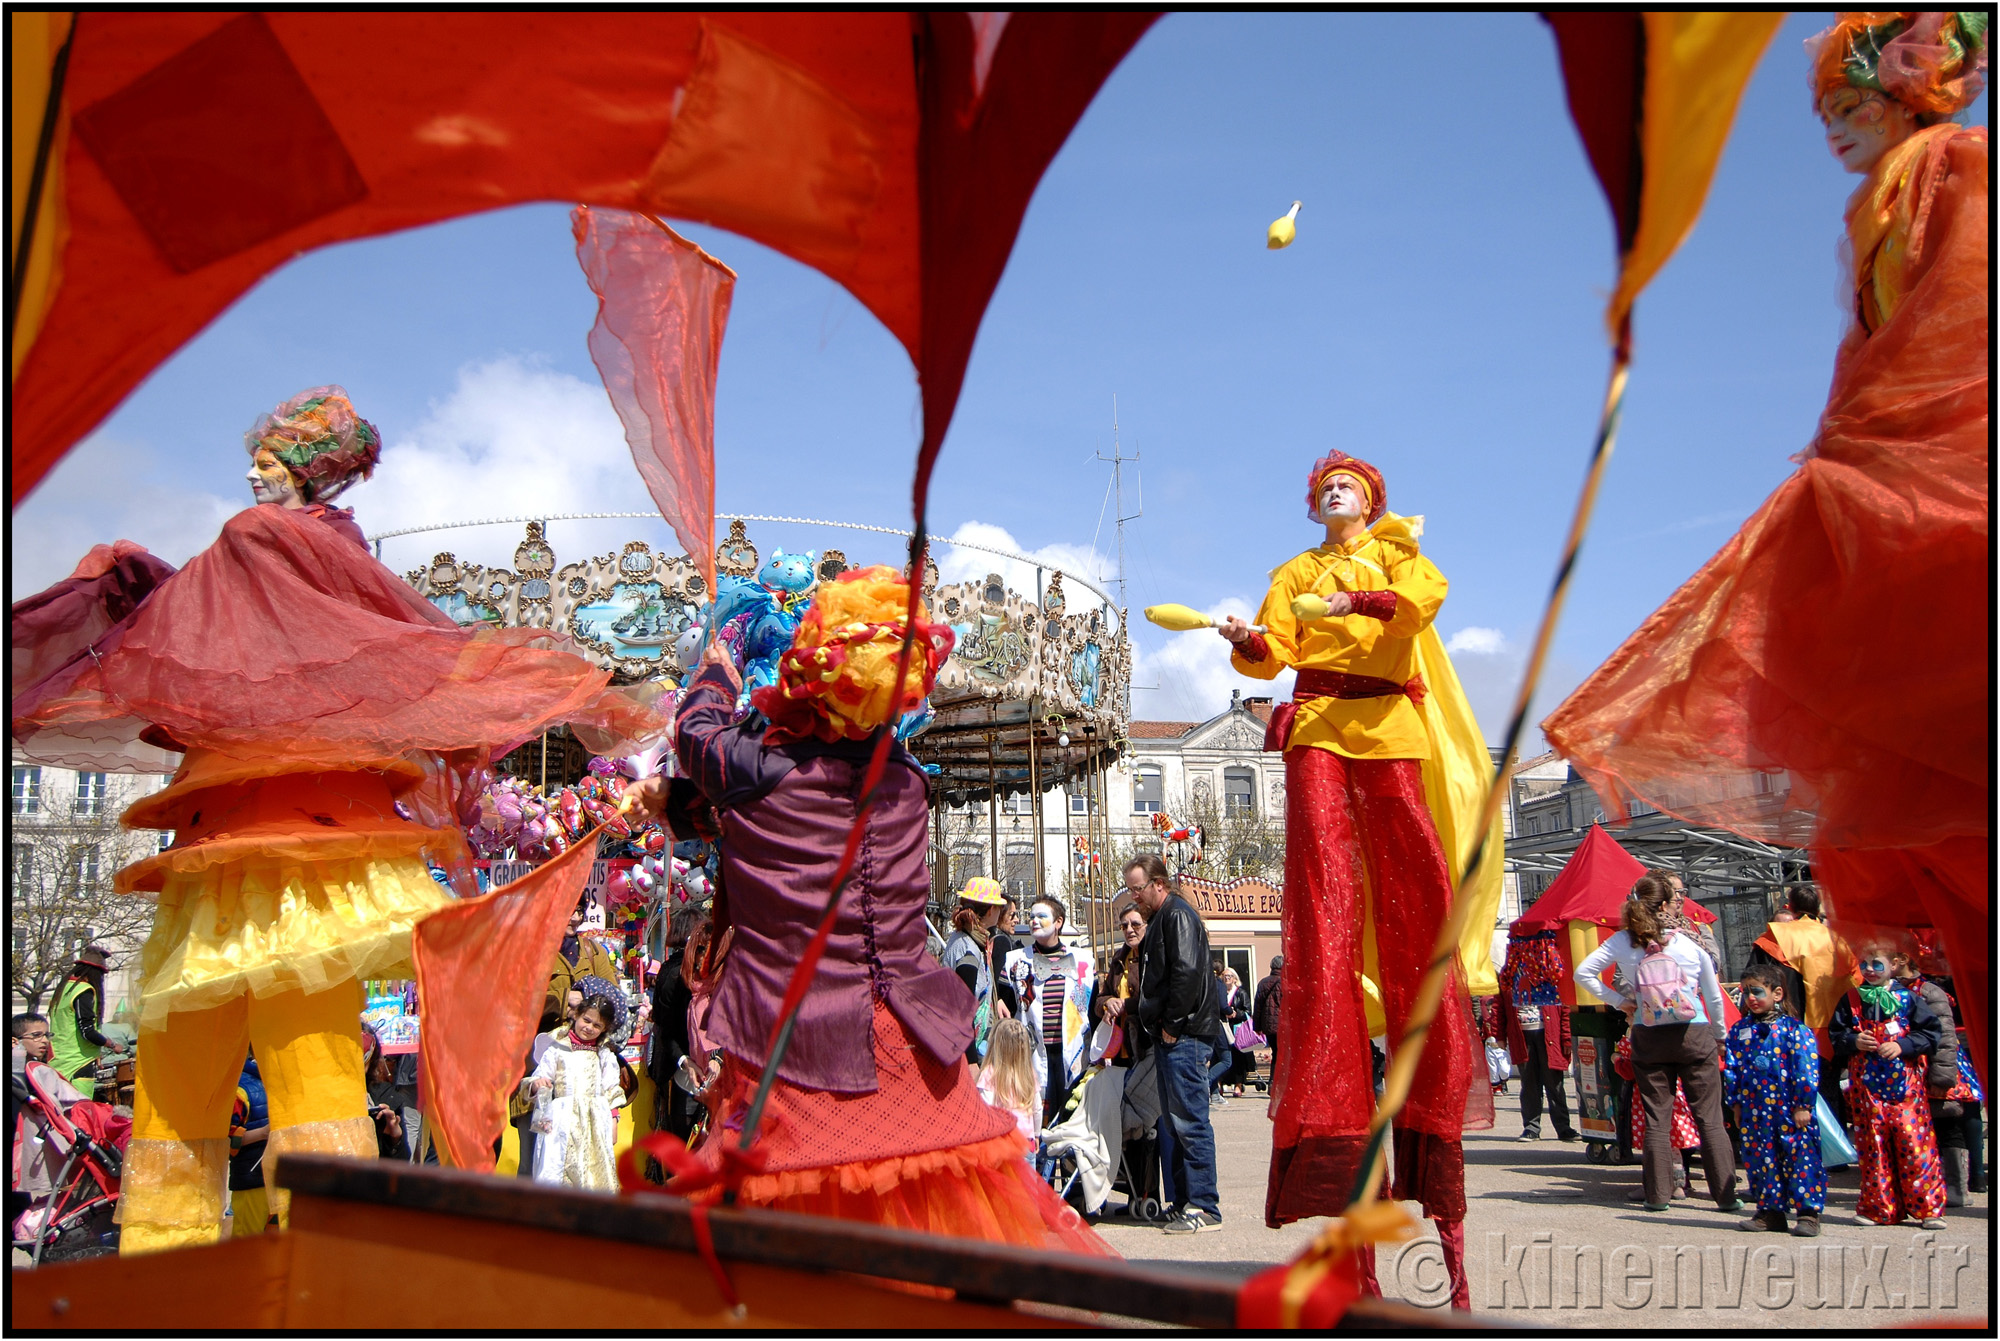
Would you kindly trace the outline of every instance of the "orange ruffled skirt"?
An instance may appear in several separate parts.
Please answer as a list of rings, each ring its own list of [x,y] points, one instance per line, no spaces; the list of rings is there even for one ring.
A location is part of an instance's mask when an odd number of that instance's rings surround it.
[[[765,1171],[743,1181],[739,1203],[955,1237],[1114,1258],[1118,1255],[1034,1172],[1026,1157],[1033,1151],[1009,1114],[984,1102],[963,1058],[940,1067],[923,1054],[885,1005],[877,1001],[872,1024],[879,1087],[873,1094],[849,1095],[801,1088],[779,1079],[772,1090],[755,1143],[765,1156]],[[714,1131],[739,1131],[758,1082],[758,1069],[726,1054],[716,1088]],[[718,1159],[711,1139],[695,1153]]]

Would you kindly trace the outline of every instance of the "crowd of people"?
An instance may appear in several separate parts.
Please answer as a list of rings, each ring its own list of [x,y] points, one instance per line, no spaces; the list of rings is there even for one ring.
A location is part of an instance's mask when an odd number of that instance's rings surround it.
[[[1981,1086],[1942,955],[1924,931],[1865,931],[1848,941],[1826,925],[1819,890],[1795,885],[1730,992],[1720,980],[1721,957],[1712,935],[1685,912],[1685,888],[1675,875],[1653,871],[1636,882],[1617,929],[1573,970],[1579,1003],[1618,1012],[1616,1153],[1620,1162],[1639,1150],[1644,1182],[1629,1198],[1656,1213],[1693,1194],[1692,1157],[1698,1152],[1710,1199],[1724,1212],[1751,1210],[1742,1229],[1818,1236],[1826,1195],[1824,1148],[1859,1167],[1859,1223],[1944,1228],[1944,1211],[1987,1189]],[[1496,1091],[1518,1076],[1524,1141],[1539,1140],[1544,1109],[1563,1142],[1578,1141],[1565,1090],[1574,1045],[1569,1007],[1516,1000],[1515,976],[1502,974],[1499,994],[1481,1008],[1483,1030],[1500,1063],[1492,1075]],[[1735,1173],[1748,1173],[1748,1201]]]

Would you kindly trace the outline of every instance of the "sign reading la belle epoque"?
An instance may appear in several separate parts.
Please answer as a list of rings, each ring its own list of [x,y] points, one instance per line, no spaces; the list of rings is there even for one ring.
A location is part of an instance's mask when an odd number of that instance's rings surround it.
[[[1204,919],[1276,919],[1282,914],[1282,890],[1261,879],[1247,878],[1217,883],[1189,876],[1180,878],[1179,891]]]

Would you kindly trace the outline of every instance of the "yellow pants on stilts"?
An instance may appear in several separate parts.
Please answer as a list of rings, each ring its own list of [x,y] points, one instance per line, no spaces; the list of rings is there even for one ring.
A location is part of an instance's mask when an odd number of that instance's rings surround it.
[[[234,1093],[247,1047],[254,1047],[265,1087],[271,1130],[264,1163],[270,1211],[287,1223],[289,1195],[271,1182],[285,1152],[316,1151],[373,1159],[378,1153],[375,1126],[368,1113],[358,1021],[365,1002],[361,982],[350,979],[318,993],[291,991],[263,998],[244,996],[209,1010],[172,1012],[164,1028],[141,1030],[133,1128],[121,1190],[121,1256],[219,1241],[229,1153],[228,1130]]]

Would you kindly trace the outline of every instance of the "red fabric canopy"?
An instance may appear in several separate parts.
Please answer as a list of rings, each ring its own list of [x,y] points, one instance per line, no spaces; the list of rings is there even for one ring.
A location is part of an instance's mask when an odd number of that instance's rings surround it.
[[[61,98],[72,131],[52,173],[67,228],[59,284],[13,386],[9,448],[15,504],[152,370],[265,274],[305,250],[522,202],[548,199],[651,212],[729,228],[817,268],[846,287],[905,344],[925,394],[918,495],[951,416],[977,329],[1037,181],[1106,77],[1158,15],[1100,9],[1089,12],[363,12],[88,12],[77,23]]]
[[[1633,857],[1600,826],[1593,824],[1562,872],[1536,902],[1511,925],[1510,934],[1530,932],[1578,920],[1616,927],[1620,924],[1623,905],[1630,896],[1631,887],[1648,869]],[[1690,898],[1682,902],[1689,916],[1707,924],[1716,921],[1716,915]]]

